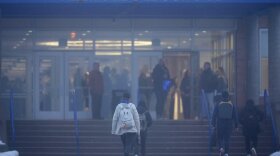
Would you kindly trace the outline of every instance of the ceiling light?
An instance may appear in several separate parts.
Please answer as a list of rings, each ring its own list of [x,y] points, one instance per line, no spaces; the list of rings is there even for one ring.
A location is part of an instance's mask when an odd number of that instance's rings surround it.
[[[199,36],[199,34],[197,33],[195,33],[195,36]]]
[[[87,33],[90,33],[92,31],[88,30],[87,29]]]
[[[140,36],[143,36],[143,34],[141,33],[137,34]]]
[[[145,33],[148,33],[150,31],[146,30],[145,29]]]
[[[172,49],[172,47],[170,46],[166,47],[169,49]]]
[[[27,31],[30,33],[32,33],[32,30]]]
[[[86,34],[84,33],[81,35],[86,36]]]
[[[24,34],[27,36],[29,36],[29,33]]]
[[[185,44],[188,42],[185,40],[183,41],[181,42]]]
[[[189,38],[189,42],[190,41],[193,39]]]
[[[204,33],[207,33],[207,31],[205,30],[201,31]]]
[[[21,39],[24,41],[27,39],[25,38]]]

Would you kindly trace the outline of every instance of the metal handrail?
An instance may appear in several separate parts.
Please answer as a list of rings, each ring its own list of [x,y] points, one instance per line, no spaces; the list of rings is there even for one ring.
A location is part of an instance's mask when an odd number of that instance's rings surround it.
[[[10,113],[10,119],[11,129],[12,139],[11,144],[11,148],[14,148],[15,144],[16,136],[16,130],[14,122],[14,93],[12,89],[10,91],[10,107],[9,105]]]
[[[74,110],[73,112],[75,131],[76,149],[76,155],[79,156],[80,156],[80,135],[79,130],[78,117],[77,110],[78,112],[77,107],[77,101],[76,90],[74,90],[70,93],[73,93],[71,94],[73,101],[73,106]]]
[[[266,115],[268,118],[269,119],[271,120],[273,137],[272,136],[273,150],[274,152],[278,150],[279,150],[279,136],[278,131],[276,126],[276,122],[273,114],[271,103],[269,97],[268,91],[266,90],[264,90],[264,100]]]

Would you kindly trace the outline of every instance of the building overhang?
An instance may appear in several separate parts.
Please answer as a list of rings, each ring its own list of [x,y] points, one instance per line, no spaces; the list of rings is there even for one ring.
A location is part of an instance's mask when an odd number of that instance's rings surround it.
[[[26,1],[18,0],[1,0],[0,5],[2,18],[240,18],[240,17],[256,13],[260,13],[264,12],[269,8],[280,4],[277,0],[254,0],[256,1],[248,0],[24,0]]]

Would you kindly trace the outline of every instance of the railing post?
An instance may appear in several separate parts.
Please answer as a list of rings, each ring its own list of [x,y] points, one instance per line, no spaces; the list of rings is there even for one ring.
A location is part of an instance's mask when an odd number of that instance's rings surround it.
[[[12,137],[12,141],[10,146],[12,147],[10,148],[14,148],[15,146],[16,134],[14,122],[14,93],[12,88],[10,91],[10,103],[9,107],[10,111],[10,124]]]
[[[77,110],[78,112],[77,99],[76,90],[74,89],[72,93],[73,103],[74,120],[75,129],[75,133],[76,147],[76,155],[79,156],[80,156],[80,147],[79,132],[78,117]]]

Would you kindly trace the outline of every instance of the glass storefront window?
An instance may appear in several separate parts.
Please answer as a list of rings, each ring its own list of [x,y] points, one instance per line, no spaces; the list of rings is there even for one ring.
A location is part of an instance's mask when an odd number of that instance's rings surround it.
[[[13,98],[14,104],[15,119],[21,119],[25,118],[29,115],[28,112],[32,112],[32,107],[29,106],[32,105],[31,94],[31,90],[29,89],[33,86],[29,83],[27,74],[29,69],[28,66],[28,58],[23,56],[11,57],[7,56],[3,56],[1,60],[1,103],[4,108],[2,108],[8,110],[9,108],[11,98]],[[5,114],[6,117],[9,114]],[[3,113],[7,113],[9,112],[5,112]]]
[[[26,58],[20,58],[22,57],[16,58],[12,57],[8,58],[9,57],[3,57],[1,61],[1,88],[2,86],[1,91],[2,93],[6,93],[12,90],[16,93],[25,93],[27,92],[26,87],[27,89],[26,77],[27,79],[27,62]]]
[[[128,90],[132,95],[133,99],[137,98],[139,89],[143,89],[138,83],[138,77],[141,71],[145,71],[149,74],[161,57],[169,60],[176,59],[181,61],[176,64],[167,61],[171,72],[172,76],[180,80],[182,75],[180,75],[183,69],[192,69],[192,66],[196,66],[194,76],[197,78],[205,62],[210,62],[214,71],[222,66],[228,79],[229,90],[234,92],[234,36],[231,31],[219,29],[207,29],[191,27],[182,27],[178,28],[164,27],[160,28],[152,27],[141,27],[137,26],[133,29],[126,25],[127,29],[120,28],[114,28],[114,25],[103,27],[101,22],[98,27],[93,27],[90,29],[56,29],[52,30],[48,29],[6,30],[3,31],[2,47],[3,53],[9,53],[11,49],[16,57],[21,52],[27,51],[28,57],[33,62],[29,65],[22,60],[6,60],[2,59],[3,68],[8,64],[21,64],[13,66],[24,68],[23,72],[19,70],[16,72],[21,74],[20,80],[26,77],[31,83],[22,82],[16,91],[23,94],[22,88],[26,88],[32,84],[36,85],[34,92],[29,93],[31,97],[37,95],[34,102],[29,100],[30,105],[38,105],[38,111],[43,112],[42,117],[48,113],[57,113],[59,117],[63,116],[68,119],[72,117],[73,109],[73,102],[71,98],[71,91],[74,90],[80,92],[78,96],[78,109],[79,113],[88,113],[81,118],[91,118],[91,96],[81,84],[86,73],[92,71],[92,64],[96,62],[100,63],[100,70],[103,74],[107,74],[107,82],[105,88],[102,105],[102,116],[107,119],[111,117],[115,104],[119,102],[119,99],[114,98],[113,92],[116,93],[121,90]],[[182,113],[179,91],[176,91],[176,110],[174,106],[175,115],[171,115],[175,119],[182,119]],[[198,102],[199,86],[198,82],[195,82],[194,96],[193,101]],[[11,75],[14,70],[7,70],[3,69],[2,75]],[[147,103],[152,107],[155,115],[154,104],[155,100],[151,99]],[[3,84],[1,92],[8,93],[7,85]],[[28,72],[37,74],[28,76]],[[7,78],[4,77],[0,78],[5,82]],[[192,59],[193,55],[198,59]],[[137,71],[133,70],[137,65]],[[151,90],[151,84],[147,87]],[[186,58],[185,54],[190,55]],[[196,113],[199,111],[197,106]],[[37,67],[33,67],[34,63]]]

